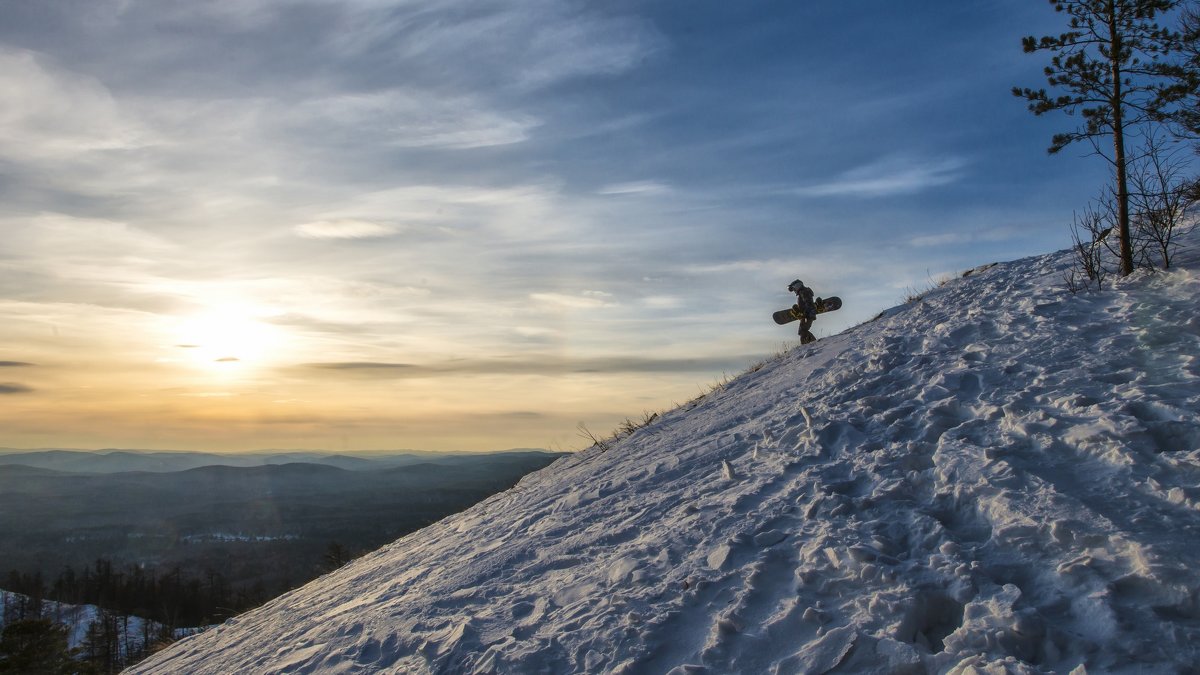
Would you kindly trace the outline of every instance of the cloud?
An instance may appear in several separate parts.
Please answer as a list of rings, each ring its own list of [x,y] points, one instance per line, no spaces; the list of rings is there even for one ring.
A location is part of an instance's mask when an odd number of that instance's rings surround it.
[[[38,160],[49,157],[68,159],[89,151],[130,149],[144,145],[154,135],[125,112],[99,80],[62,69],[37,52],[0,46],[0,91],[20,92],[20,96],[7,96],[4,113],[0,114],[0,138],[4,145],[4,157]]]
[[[239,362],[240,360],[239,358],[230,356],[226,356],[228,357],[223,357],[215,359],[215,362],[220,363],[224,363]]]
[[[366,136],[385,146],[418,148],[474,149],[515,144],[526,140],[541,121],[530,115],[491,109],[486,101],[467,95],[448,96],[434,92],[394,89],[382,92],[336,95],[304,102],[277,110],[277,117],[302,134],[348,140],[348,134],[361,138]]]
[[[578,295],[572,295],[556,293],[533,293],[528,297],[537,302],[567,309],[592,309],[616,306],[611,299],[613,295],[600,291],[585,291]]]
[[[611,184],[603,187],[596,192],[601,195],[607,195],[620,196],[624,195],[637,196],[653,196],[666,194],[671,192],[671,188],[667,185],[663,183],[652,181],[640,181],[632,182]]]
[[[601,17],[567,14],[560,9],[557,13],[563,14],[557,21],[543,23],[537,28],[532,41],[527,46],[528,63],[522,71],[522,82],[528,87],[540,87],[570,78],[589,75],[613,75],[629,70],[666,46],[664,40],[648,22],[628,17]],[[556,3],[550,7],[562,8],[563,3]]]
[[[294,231],[298,236],[314,239],[356,239],[388,237],[396,233],[398,229],[394,226],[362,220],[346,219],[316,221],[295,226]]]
[[[557,329],[540,326],[517,326],[512,329],[514,333],[524,338],[531,339],[547,339],[560,336],[562,332]]]
[[[657,309],[674,309],[684,306],[685,302],[684,299],[676,296],[656,295],[658,296],[647,296],[641,299],[642,305],[648,308]]]
[[[912,194],[957,181],[962,175],[962,169],[967,165],[964,160],[956,158],[932,161],[909,158],[889,158],[847,171],[837,178],[828,182],[797,188],[793,192],[801,196],[814,197],[864,197],[871,198]]]
[[[971,241],[974,237],[966,233],[942,233],[915,237],[908,242],[910,246],[917,247],[940,246],[962,244]]]
[[[340,371],[373,378],[398,378],[460,375],[464,376],[501,374],[554,376],[566,374],[703,373],[718,371],[735,371],[743,369],[750,363],[760,359],[761,355],[740,354],[731,356],[686,358],[664,358],[628,356],[570,358],[555,356],[502,359],[458,359],[423,365],[387,362],[334,362],[301,364],[300,371]]]
[[[411,369],[417,367],[412,364],[384,362],[329,362],[327,363],[315,363],[305,364],[305,367],[326,370],[343,370],[356,371],[360,370],[381,371],[386,371],[402,369]]]
[[[110,263],[114,261],[125,263],[142,264],[179,250],[172,242],[144,228],[129,223],[98,218],[78,217],[64,213],[43,212],[31,217],[6,217],[0,220],[0,225],[5,231],[7,244],[31,256],[38,255],[54,258],[53,262],[65,262],[54,269],[63,269],[66,263],[77,264],[81,261],[102,259]]]
[[[296,312],[291,312],[283,314],[264,318],[265,323],[298,329],[309,332],[320,333],[349,334],[361,334],[366,326],[364,321],[348,321],[342,322],[326,320]],[[313,283],[314,288],[309,289],[310,297],[318,295],[317,283]],[[353,293],[349,288],[343,292],[348,296],[352,297]],[[346,296],[334,296],[339,299]],[[374,295],[381,295],[378,291]]]
[[[458,177],[441,184],[414,183],[383,189],[350,192],[340,199],[329,203],[329,213],[354,213],[354,219],[379,224],[399,222],[407,244],[414,240],[447,242],[467,232],[472,232],[471,249],[477,251],[482,249],[478,235],[489,234],[520,240],[535,240],[561,233],[571,225],[568,215],[561,212],[562,195],[559,187],[551,182],[518,183],[499,187],[464,184]],[[321,220],[338,220],[322,216]]]
[[[21,394],[33,392],[33,388],[17,383],[0,383],[0,394]]]
[[[545,414],[532,411],[514,411],[510,412],[494,413],[490,416],[517,419],[542,419],[548,417]]]
[[[779,287],[784,287],[790,280],[799,276],[805,279],[820,279],[831,281],[856,277],[862,274],[864,266],[849,256],[831,253],[827,248],[825,254],[819,257],[807,256],[799,256],[791,258],[739,259],[717,262],[692,264],[683,266],[680,271],[692,275],[726,278],[733,276],[749,276],[756,278],[779,281]]]
[[[956,245],[978,243],[994,243],[1012,239],[1019,235],[1018,231],[1010,227],[1001,226],[999,227],[991,227],[985,230],[973,229],[968,231],[939,233],[915,237],[907,243],[913,247],[928,247]]]
[[[27,367],[34,366],[34,364],[28,362],[14,361],[0,361],[0,367]]]
[[[363,4],[344,12],[341,30],[329,39],[340,57],[356,61],[388,62],[402,66],[414,66],[425,76],[437,75],[442,82],[470,89],[506,86],[526,91],[548,87],[573,78],[619,74],[633,68],[664,48],[666,39],[644,18],[589,11],[583,5],[552,0],[530,0],[519,3],[497,3],[484,0],[449,0],[441,3]]]

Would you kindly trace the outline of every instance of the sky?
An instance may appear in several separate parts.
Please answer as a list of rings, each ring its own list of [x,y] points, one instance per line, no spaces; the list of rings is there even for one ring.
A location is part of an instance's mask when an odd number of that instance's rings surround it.
[[[1082,147],[1047,156],[1050,136],[1073,126],[1067,117],[1034,118],[1010,92],[1013,85],[1044,87],[1043,56],[1021,53],[1021,36],[1058,32],[1061,19],[1046,2],[807,2],[492,0],[0,0],[0,447],[154,448],[232,451],[264,448],[480,450],[525,447],[571,450],[585,446],[579,424],[602,436],[622,420],[684,402],[796,341],[795,326],[775,326],[769,314],[793,302],[785,287],[795,277],[845,305],[813,325],[818,338],[857,325],[940,278],[978,265],[1065,248],[1071,216],[1097,191],[1106,169]]]

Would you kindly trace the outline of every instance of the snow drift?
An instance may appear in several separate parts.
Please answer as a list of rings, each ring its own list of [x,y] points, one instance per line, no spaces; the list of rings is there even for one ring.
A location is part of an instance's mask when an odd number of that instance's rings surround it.
[[[1072,295],[1062,290],[1069,254],[1059,253],[982,268],[847,332],[789,352],[611,445],[563,458],[505,493],[387,546],[266,605],[176,645],[132,670],[145,673],[421,673],[748,673],[1185,672],[1200,662],[1200,320],[1200,257],[1193,242],[1172,272],[1135,275],[1100,293]]]

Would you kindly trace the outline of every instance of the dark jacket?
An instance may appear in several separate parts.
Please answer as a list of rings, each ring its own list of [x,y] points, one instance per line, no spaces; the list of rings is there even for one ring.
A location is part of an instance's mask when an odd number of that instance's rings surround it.
[[[797,296],[797,302],[794,308],[810,322],[814,320],[817,314],[813,290],[805,286],[801,285],[799,289],[795,291]]]

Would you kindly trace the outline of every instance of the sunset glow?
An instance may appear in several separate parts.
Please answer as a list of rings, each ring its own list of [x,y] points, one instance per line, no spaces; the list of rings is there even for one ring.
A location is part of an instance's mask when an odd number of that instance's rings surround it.
[[[177,328],[175,348],[182,350],[184,356],[181,360],[195,367],[216,372],[262,367],[273,360],[277,361],[282,358],[287,347],[286,338],[282,331],[265,323],[246,310],[228,308],[213,311],[181,319]]]

